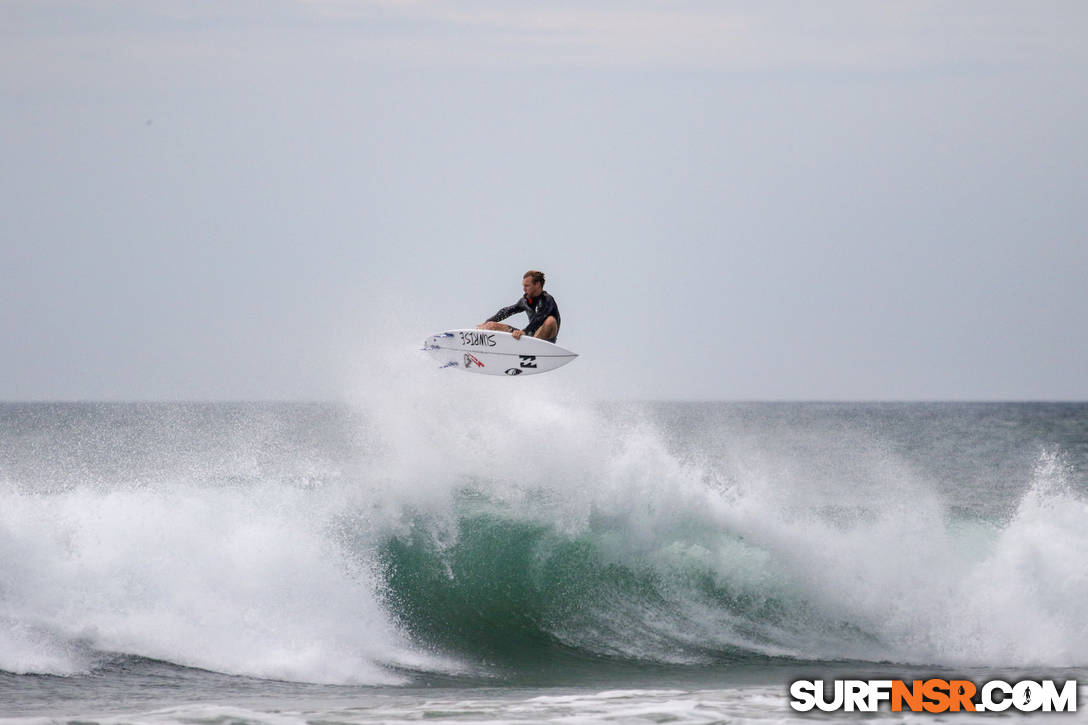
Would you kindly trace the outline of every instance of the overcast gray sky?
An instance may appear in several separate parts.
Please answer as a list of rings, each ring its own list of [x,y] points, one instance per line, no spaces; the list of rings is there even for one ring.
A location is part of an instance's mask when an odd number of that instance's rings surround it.
[[[547,382],[601,398],[792,399],[1088,399],[1088,2],[737,1],[271,0],[0,0],[0,399],[338,399],[387,368],[360,366],[360,359],[393,359],[434,331],[473,325],[518,297],[522,272],[542,268],[564,316],[561,342],[582,356]]]

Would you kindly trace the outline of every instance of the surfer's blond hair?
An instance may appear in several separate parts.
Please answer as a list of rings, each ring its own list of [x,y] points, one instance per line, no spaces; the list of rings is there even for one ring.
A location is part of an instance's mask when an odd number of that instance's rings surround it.
[[[535,270],[529,270],[523,275],[523,279],[526,278],[531,278],[534,284],[539,284],[543,285],[545,281],[545,275],[543,272]]]

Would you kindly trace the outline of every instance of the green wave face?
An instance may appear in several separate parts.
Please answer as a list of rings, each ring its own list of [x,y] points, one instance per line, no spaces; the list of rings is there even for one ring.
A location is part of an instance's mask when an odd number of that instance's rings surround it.
[[[554,634],[569,617],[575,616],[607,588],[623,591],[623,584],[609,580],[626,579],[627,587],[636,586],[635,576],[619,567],[602,564],[592,544],[584,540],[563,540],[541,524],[503,520],[493,516],[484,515],[460,519],[455,544],[444,549],[424,534],[416,533],[407,540],[397,538],[387,541],[383,553],[384,575],[393,608],[411,634],[438,647],[489,658],[498,657],[511,660],[535,659],[563,648],[562,639]]]
[[[805,604],[729,581],[701,560],[668,543],[669,557],[642,554],[619,561],[616,554],[617,532],[606,527],[570,537],[546,523],[523,521],[488,512],[460,517],[453,544],[440,545],[419,522],[411,535],[387,539],[380,554],[388,607],[419,642],[479,662],[516,667],[588,659],[636,663],[687,664],[723,664],[802,654],[794,646],[809,638],[813,626],[824,632],[835,628],[835,637],[868,640],[865,634],[826,621]]]

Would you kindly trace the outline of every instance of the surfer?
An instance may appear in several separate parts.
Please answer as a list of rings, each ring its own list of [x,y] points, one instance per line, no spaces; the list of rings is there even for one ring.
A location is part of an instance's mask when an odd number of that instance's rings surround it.
[[[556,343],[561,321],[559,311],[556,302],[552,296],[543,290],[545,279],[544,272],[529,270],[523,277],[523,296],[512,305],[501,309],[486,321],[476,327],[479,329],[508,332],[517,340],[524,334]],[[529,323],[522,329],[517,329],[500,321],[520,312],[525,312],[529,317]]]

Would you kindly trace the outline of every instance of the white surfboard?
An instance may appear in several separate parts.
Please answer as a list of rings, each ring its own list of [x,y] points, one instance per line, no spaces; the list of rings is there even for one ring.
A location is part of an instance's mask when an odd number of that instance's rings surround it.
[[[554,343],[524,335],[516,341],[510,333],[473,329],[455,329],[433,335],[424,342],[424,349],[434,356],[440,367],[453,367],[480,374],[514,376],[540,373],[554,370],[572,361],[578,355]]]

